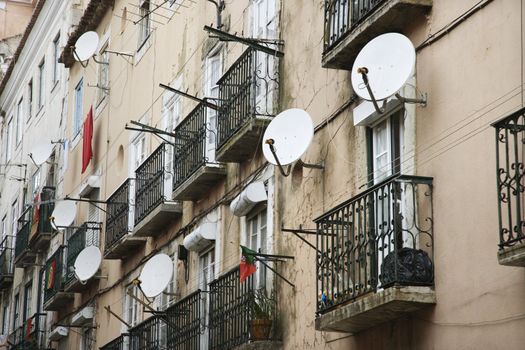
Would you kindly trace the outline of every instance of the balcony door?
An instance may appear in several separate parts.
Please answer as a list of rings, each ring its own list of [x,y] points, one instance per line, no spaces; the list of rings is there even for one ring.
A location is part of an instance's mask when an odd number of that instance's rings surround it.
[[[204,94],[206,98],[217,99],[219,96],[219,87],[217,83],[222,74],[222,68],[221,47],[220,45],[211,50],[205,61],[205,79]],[[208,162],[215,162],[215,156],[217,133],[217,111],[207,107],[206,134],[206,155]],[[216,99],[211,101],[216,103]]]
[[[254,83],[256,110],[257,114],[264,115],[273,115],[273,97],[276,86],[275,81],[276,61],[275,57],[259,51],[255,51],[255,67],[253,67],[255,74],[255,85]],[[277,31],[278,25],[278,21],[276,5],[276,0],[253,0],[252,5],[252,37],[263,40],[279,39]]]
[[[32,309],[32,283],[31,281],[25,285],[24,292],[24,297],[23,314],[23,318],[22,318],[24,321],[28,319],[31,315]]]
[[[215,277],[215,246],[213,246],[200,255],[199,260],[199,288],[204,291],[209,291],[209,283],[213,281]],[[203,323],[201,325],[200,350],[207,350],[209,345],[209,320],[210,300],[209,293],[201,293],[202,297],[201,302],[201,319]]]
[[[393,261],[387,257],[395,251],[394,242],[397,242],[397,248],[402,248],[404,239],[401,221],[405,209],[399,189],[395,187],[399,184],[391,181],[390,185],[380,187],[370,195],[369,201],[374,203],[371,215],[374,219],[374,228],[376,245],[377,263],[372,263],[373,273],[378,278],[384,268],[383,264],[388,260]],[[392,175],[399,174],[401,169],[404,132],[403,110],[377,122],[370,130],[371,139],[369,143],[371,156],[369,158],[371,162],[369,178],[376,186]]]

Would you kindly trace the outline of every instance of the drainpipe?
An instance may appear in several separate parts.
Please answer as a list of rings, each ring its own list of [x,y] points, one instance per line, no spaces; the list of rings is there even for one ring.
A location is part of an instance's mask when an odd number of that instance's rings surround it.
[[[217,12],[217,29],[221,29],[223,25],[222,22],[222,18],[221,14],[225,7],[225,5],[224,0],[207,0],[212,3],[216,6]]]

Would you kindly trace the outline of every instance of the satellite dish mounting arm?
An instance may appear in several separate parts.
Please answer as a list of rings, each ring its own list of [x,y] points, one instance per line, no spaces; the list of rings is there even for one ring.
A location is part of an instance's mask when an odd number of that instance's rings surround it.
[[[73,55],[75,56],[77,61],[80,63],[83,68],[86,68],[88,64],[83,62],[78,55],[76,51],[76,47],[74,46],[71,47]]]
[[[277,164],[282,175],[286,177],[290,175],[291,167],[291,165],[289,165],[286,171],[284,169],[278,158],[274,147],[274,142],[276,142],[272,139],[268,139],[264,142],[269,145],[270,150]]]
[[[375,109],[378,114],[383,114],[385,110],[384,106],[380,108],[371,88],[369,84],[368,75],[367,77],[368,72],[368,68],[364,67],[359,67],[357,70],[358,73],[361,74],[363,81],[368,92]]]

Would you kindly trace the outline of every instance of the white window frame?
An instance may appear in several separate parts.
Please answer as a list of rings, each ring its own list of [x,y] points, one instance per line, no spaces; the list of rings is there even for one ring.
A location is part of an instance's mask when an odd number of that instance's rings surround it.
[[[222,45],[219,44],[209,52],[204,62],[204,76],[203,93],[205,97],[214,98],[219,98],[219,88],[217,82],[223,74],[223,70]],[[217,130],[218,114],[216,110],[207,107],[207,114],[206,112],[207,119],[206,123],[207,127],[206,144],[206,156],[210,163],[215,161],[215,156],[217,137]]]
[[[39,81],[38,94],[38,110],[39,110],[43,107],[44,103],[45,91],[45,58],[43,58],[39,64],[38,67],[38,77]]]
[[[13,123],[13,116],[11,116],[7,124],[6,133],[5,138],[6,136],[6,162],[10,162],[12,155],[12,143]]]
[[[217,266],[216,245],[214,244],[199,254],[199,288],[205,291],[209,290],[208,284],[215,279],[217,271]],[[202,293],[201,304],[201,319],[203,319],[203,324],[208,326],[209,322],[210,298],[209,293]],[[206,326],[201,334],[200,339],[201,349],[208,349],[209,330]]]
[[[31,119],[33,111],[33,92],[34,94],[33,87],[33,79],[30,79],[27,86],[28,92],[28,103],[27,101],[28,107],[28,121]]]
[[[245,242],[248,247],[254,251],[269,254],[268,241],[268,209],[266,204],[259,205],[246,216]],[[258,263],[258,267],[255,276],[255,285],[256,289],[265,288],[266,286],[266,268],[260,263]],[[252,231],[254,222],[256,226],[256,232]]]
[[[74,92],[75,103],[73,107],[74,108],[73,113],[73,138],[76,138],[77,135],[79,135],[82,128],[83,116],[83,78],[81,78],[75,87]]]
[[[11,235],[16,235],[17,233],[18,228],[19,208],[18,199],[15,199],[11,206],[11,215],[12,219],[11,226]]]
[[[151,1],[149,0],[141,0],[139,8],[139,15],[141,19],[139,23],[139,37],[138,50],[140,51],[150,36],[151,34],[151,15],[150,11]]]
[[[127,292],[131,290],[134,296],[139,297],[138,291],[139,292],[137,285],[131,284],[126,286],[125,290],[124,305],[124,311],[126,322],[132,327],[136,326],[140,321],[140,310],[141,306],[139,302],[135,298],[131,297]]]
[[[55,86],[58,82],[60,78],[60,73],[58,63],[60,52],[60,31],[55,37],[53,41],[53,86]]]
[[[109,63],[110,61],[108,52],[106,51],[110,43],[106,42],[99,51],[99,61],[102,62],[97,65],[98,70],[97,73],[97,97],[96,101],[97,108],[105,100],[109,93]]]
[[[16,142],[16,146],[20,145],[22,139],[22,135],[24,123],[23,112],[23,97],[21,97],[17,105],[16,118],[16,136],[15,138]]]

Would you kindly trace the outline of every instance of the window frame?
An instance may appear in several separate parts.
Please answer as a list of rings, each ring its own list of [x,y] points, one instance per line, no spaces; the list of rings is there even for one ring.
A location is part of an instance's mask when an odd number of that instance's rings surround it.
[[[16,123],[15,142],[17,148],[20,144],[22,140],[22,130],[24,125],[23,114],[23,98],[22,96],[17,104],[16,117]]]
[[[73,107],[74,108],[73,113],[73,134],[72,132],[73,139],[79,135],[82,128],[83,116],[83,93],[84,89],[83,84],[83,78],[80,78],[79,82],[76,85],[74,89],[75,99],[75,103]]]
[[[45,89],[45,58],[43,58],[38,65],[38,70],[39,74],[38,75],[39,83],[37,107],[38,107],[38,111],[43,108],[44,103]]]
[[[139,26],[139,36],[138,47],[137,51],[140,51],[147,41],[151,35],[152,30],[151,29],[151,15],[150,8],[151,4],[150,0],[142,0],[142,3],[140,3],[139,10],[140,21]]]
[[[60,46],[60,32],[58,32],[53,41],[53,78],[53,86],[54,86],[58,83],[60,76],[59,66],[58,63],[60,51],[59,44]]]

